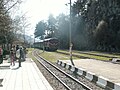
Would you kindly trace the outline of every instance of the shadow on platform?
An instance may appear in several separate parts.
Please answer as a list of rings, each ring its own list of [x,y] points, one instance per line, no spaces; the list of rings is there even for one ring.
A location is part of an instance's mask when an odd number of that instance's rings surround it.
[[[3,87],[3,85],[1,84],[3,80],[4,79],[0,79],[0,87]]]

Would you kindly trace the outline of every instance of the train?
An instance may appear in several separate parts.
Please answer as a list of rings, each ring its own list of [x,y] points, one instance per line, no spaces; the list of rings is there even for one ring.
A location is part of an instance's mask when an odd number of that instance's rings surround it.
[[[45,49],[43,50],[50,51],[56,51],[58,48],[59,44],[59,40],[56,38],[48,38],[46,39],[38,41],[40,42],[35,42],[34,44],[34,48],[44,49],[43,48]]]

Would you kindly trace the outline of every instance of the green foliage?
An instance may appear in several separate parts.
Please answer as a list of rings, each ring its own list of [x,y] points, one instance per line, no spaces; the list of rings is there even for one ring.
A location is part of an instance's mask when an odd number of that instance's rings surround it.
[[[3,55],[9,55],[10,53],[10,51],[5,49],[3,51]]]
[[[82,17],[84,19],[85,23],[85,28],[82,30],[86,32],[83,34],[87,34],[84,36],[88,36],[87,41],[89,41],[89,43],[87,43],[90,47],[88,48],[92,47],[92,50],[96,50],[113,51],[117,51],[119,47],[119,39],[118,35],[120,31],[120,25],[119,27],[120,21],[120,14],[119,16],[120,11],[120,7],[119,0],[114,0],[116,1],[110,0],[77,0],[73,5],[72,10],[72,14],[74,18],[77,17]],[[99,23],[102,21],[104,21],[104,23],[102,24]],[[79,27],[80,29],[80,26]]]
[[[56,26],[56,20],[53,16],[52,13],[50,16],[49,14],[48,23],[47,33],[47,37],[49,37],[50,38],[55,36],[55,32],[57,31]]]
[[[5,39],[3,35],[0,35],[0,44],[1,44],[5,43]]]
[[[69,17],[63,14],[61,14],[57,17],[58,25],[57,23],[58,28],[58,32],[57,37],[59,39],[60,43],[60,48],[68,48],[69,46]]]
[[[56,19],[52,16],[54,15],[50,15],[47,22],[44,22],[43,20],[39,22],[36,26],[35,33],[34,32],[36,38],[37,37],[43,37],[43,35],[47,36],[44,38],[49,38],[54,37],[57,30],[56,29]]]
[[[13,43],[13,42],[15,39],[15,32],[14,31],[15,27],[14,24],[15,26],[15,21],[14,21],[12,17],[11,19],[11,12],[10,14],[11,9],[13,9],[17,4],[18,6],[18,2],[20,5],[21,1],[22,0],[1,0],[0,3],[0,44],[5,45],[3,44],[8,44],[9,42],[9,44]]]
[[[45,34],[45,31],[47,27],[46,23],[44,21],[40,21],[36,26],[35,33],[34,32],[35,36],[35,37],[39,37]]]

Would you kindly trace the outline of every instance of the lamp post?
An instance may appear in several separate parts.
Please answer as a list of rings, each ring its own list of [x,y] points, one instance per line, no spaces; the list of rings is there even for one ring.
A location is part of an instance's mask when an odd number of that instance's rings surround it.
[[[72,29],[71,22],[71,0],[70,1],[70,19],[69,32],[69,44],[70,56],[70,60],[72,65],[74,66],[73,60],[72,57],[72,46],[73,46],[71,38],[71,27]]]

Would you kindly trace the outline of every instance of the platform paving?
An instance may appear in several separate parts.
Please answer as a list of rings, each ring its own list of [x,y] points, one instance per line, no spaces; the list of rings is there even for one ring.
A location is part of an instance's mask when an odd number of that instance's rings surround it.
[[[115,83],[120,83],[120,64],[115,64],[110,62],[106,62],[98,60],[90,59],[81,59],[79,60],[73,60],[74,63],[76,67],[85,69],[87,71],[94,73],[98,76],[102,76],[102,77],[106,78]],[[62,60],[62,62],[64,62],[68,64],[71,64],[70,60]]]
[[[21,63],[22,67],[19,68],[18,65],[17,61],[15,65],[16,66],[10,66],[10,62],[9,64],[7,60],[2,63],[4,64],[0,64],[0,90],[53,90],[53,89],[45,78],[39,70],[38,68],[32,59],[28,58],[25,59],[27,60]],[[3,82],[2,80],[3,78]]]

